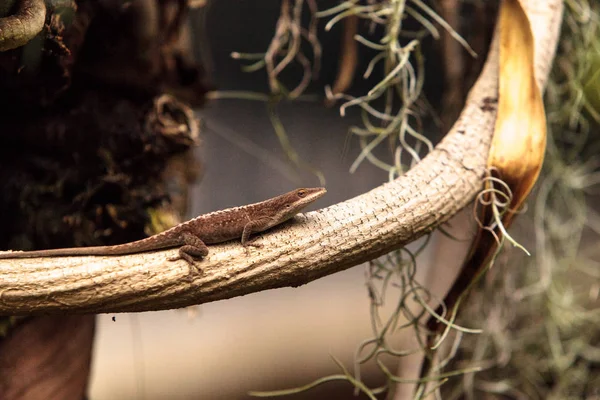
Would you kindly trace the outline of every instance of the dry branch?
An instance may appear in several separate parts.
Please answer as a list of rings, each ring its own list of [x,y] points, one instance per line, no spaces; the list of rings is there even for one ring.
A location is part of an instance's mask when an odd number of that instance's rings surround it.
[[[4,51],[11,50],[24,45],[35,37],[43,28],[46,15],[46,6],[44,0],[23,0],[18,3],[14,14],[0,18],[0,51]]]
[[[251,250],[249,254],[237,243],[211,247],[211,253],[201,264],[203,275],[189,275],[189,269],[185,262],[172,263],[165,260],[177,250],[118,257],[69,257],[22,260],[1,260],[0,265],[0,314],[90,313],[157,310],[205,303],[278,287],[297,286],[361,263],[396,249],[433,230],[470,202],[481,188],[496,115],[498,57],[497,32],[485,66],[471,92],[460,117],[443,141],[425,158],[404,176],[355,198],[297,218],[296,223],[265,234],[260,240],[264,247]],[[529,0],[522,3],[532,18],[532,27],[535,37],[536,72],[540,86],[544,87],[552,63],[559,32],[563,5],[561,0]]]

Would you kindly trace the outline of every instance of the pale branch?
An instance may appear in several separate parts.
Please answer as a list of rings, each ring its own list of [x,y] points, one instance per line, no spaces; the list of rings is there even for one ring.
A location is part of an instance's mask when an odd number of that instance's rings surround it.
[[[496,116],[498,56],[497,31],[485,66],[470,93],[460,118],[440,144],[426,157],[405,175],[362,195],[318,211],[298,216],[294,222],[266,233],[259,240],[263,247],[246,251],[239,243],[211,246],[209,256],[198,264],[204,274],[191,274],[186,262],[167,262],[177,249],[117,257],[67,257],[9,260],[0,260],[0,315],[25,315],[55,313],[104,313],[169,309],[220,300],[273,288],[301,285],[377,257],[400,247],[433,230],[470,202],[480,190],[485,172],[487,156]],[[544,87],[552,62],[559,34],[563,5],[561,0],[524,0],[523,4],[532,18],[536,55],[536,71],[540,85]]]
[[[46,14],[46,6],[44,0],[17,0],[17,4],[15,13],[6,17],[0,18],[0,51],[5,51],[14,49],[23,46],[36,36],[42,29],[44,25]]]

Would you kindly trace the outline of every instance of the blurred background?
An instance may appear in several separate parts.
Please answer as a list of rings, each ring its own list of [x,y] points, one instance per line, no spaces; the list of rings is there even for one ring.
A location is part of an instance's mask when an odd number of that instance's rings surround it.
[[[350,369],[358,344],[372,335],[365,266],[359,266],[298,288],[277,289],[183,310],[121,315],[100,315],[94,351],[90,399],[243,399],[250,390],[273,390],[304,385],[323,376],[341,372],[331,357],[336,357]],[[201,121],[201,146],[193,153],[202,165],[201,177],[192,187],[188,217],[223,208],[256,202],[300,186],[320,186],[319,180],[311,171],[297,167],[287,159],[275,133],[264,101],[213,100],[195,111]],[[325,207],[363,193],[387,181],[386,173],[366,162],[352,175],[348,170],[360,151],[357,141],[348,136],[349,127],[360,123],[359,113],[351,108],[345,118],[340,117],[338,107],[327,108],[321,103],[323,82],[331,83],[335,78],[341,32],[339,26],[327,34],[320,23],[324,49],[321,74],[312,91],[316,95],[312,100],[281,104],[278,109],[291,144],[302,160],[324,174],[328,194],[312,208]],[[247,2],[217,1],[196,12],[191,21],[194,45],[209,74],[210,80],[218,90],[242,90],[265,93],[270,89],[263,70],[250,74],[242,71],[240,61],[231,58],[231,52],[258,52],[268,47],[280,10],[280,1]],[[333,382],[292,398],[352,398],[353,388],[347,383]],[[421,280],[426,276],[430,258],[428,250],[419,259],[418,275]],[[385,383],[383,377],[371,366],[365,377],[372,385]],[[357,92],[373,83],[358,78]],[[318,4],[324,9],[337,3],[331,1]],[[396,306],[392,300],[386,306],[387,313]],[[366,55],[358,70],[366,68]],[[290,78],[298,77],[300,71],[292,71]],[[400,336],[395,341],[409,340]]]

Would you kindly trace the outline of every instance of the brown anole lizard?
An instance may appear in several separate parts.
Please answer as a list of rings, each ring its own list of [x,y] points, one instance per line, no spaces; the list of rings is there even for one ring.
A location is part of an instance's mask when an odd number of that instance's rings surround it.
[[[253,245],[250,237],[254,233],[261,232],[280,224],[292,218],[308,205],[312,203],[326,193],[326,188],[300,188],[273,198],[253,204],[217,211],[202,215],[173,227],[161,233],[136,241],[119,245],[54,249],[44,250],[0,253],[0,259],[47,257],[64,256],[110,256],[125,255],[175,247],[179,246],[178,255],[168,259],[171,261],[184,259],[193,267],[195,259],[200,259],[208,254],[208,244],[220,243],[235,239],[240,239],[243,246]]]

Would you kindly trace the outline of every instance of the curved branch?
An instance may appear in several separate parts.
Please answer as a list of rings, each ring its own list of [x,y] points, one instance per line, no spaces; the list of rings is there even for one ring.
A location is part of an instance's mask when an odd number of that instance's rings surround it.
[[[45,21],[46,13],[46,6],[44,0],[17,0],[18,4],[15,14],[0,19],[0,51],[5,51],[14,49],[24,45],[36,36],[42,29]]]
[[[496,34],[483,71],[470,93],[465,107],[459,119],[445,138],[430,154],[404,176],[360,196],[324,209],[297,217],[296,222],[267,233],[259,241],[263,246],[248,253],[237,243],[213,246],[208,257],[199,264],[204,274],[191,275],[185,262],[169,262],[165,260],[177,250],[171,250],[120,257],[62,257],[39,259],[1,260],[0,265],[0,315],[35,314],[69,312],[89,313],[158,310],[205,303],[278,287],[297,286],[372,259],[402,246],[433,230],[470,202],[480,190],[496,115],[498,52]],[[544,87],[553,58],[559,31],[563,6],[560,0],[522,0],[531,17],[536,43],[536,71],[540,85]]]

